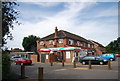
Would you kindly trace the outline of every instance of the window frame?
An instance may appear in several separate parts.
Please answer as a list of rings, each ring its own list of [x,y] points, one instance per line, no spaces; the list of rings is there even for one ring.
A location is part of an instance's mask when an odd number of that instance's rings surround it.
[[[49,40],[49,44],[52,45],[53,45],[53,40]]]
[[[44,45],[44,41],[40,41],[40,46],[43,46]]]
[[[58,41],[61,45],[63,43],[63,39],[59,39]],[[61,41],[62,41],[62,42],[61,43]]]

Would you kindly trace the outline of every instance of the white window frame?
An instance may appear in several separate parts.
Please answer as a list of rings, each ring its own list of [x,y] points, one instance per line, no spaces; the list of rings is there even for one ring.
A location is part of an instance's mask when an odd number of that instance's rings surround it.
[[[41,46],[44,45],[44,41],[40,41],[40,44]]]
[[[86,47],[86,43],[84,41],[83,43],[83,47]]]
[[[90,46],[92,45],[88,44],[88,48],[90,48]]]
[[[59,39],[59,42],[60,44],[63,43],[63,39]]]
[[[81,43],[79,42],[81,41],[77,41],[77,44],[79,47]]]
[[[49,40],[49,44],[53,44],[53,40]]]
[[[74,40],[69,39],[68,41],[69,45],[74,45]]]
[[[94,48],[94,45],[92,45],[92,48]]]

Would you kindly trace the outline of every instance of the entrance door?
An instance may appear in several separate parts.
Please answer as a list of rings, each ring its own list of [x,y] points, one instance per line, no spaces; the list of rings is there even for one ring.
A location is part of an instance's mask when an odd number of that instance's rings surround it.
[[[41,56],[41,62],[44,63],[45,63],[46,56],[47,55],[43,54]]]

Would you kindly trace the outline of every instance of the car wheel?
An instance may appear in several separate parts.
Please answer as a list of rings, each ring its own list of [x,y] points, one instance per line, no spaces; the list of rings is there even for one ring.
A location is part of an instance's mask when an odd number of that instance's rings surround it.
[[[103,62],[100,62],[100,65],[103,65]]]
[[[111,59],[110,57],[110,61],[113,61],[112,57]]]
[[[25,64],[23,63],[20,64],[21,66]]]
[[[87,63],[83,61],[82,64],[85,65]]]

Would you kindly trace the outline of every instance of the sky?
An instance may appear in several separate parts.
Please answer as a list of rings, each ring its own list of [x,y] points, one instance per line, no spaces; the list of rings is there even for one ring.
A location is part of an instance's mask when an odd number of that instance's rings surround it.
[[[9,48],[18,48],[23,49],[22,44],[23,38],[28,36],[31,35],[39,36],[41,38],[46,36],[54,32],[55,27],[57,26],[58,30],[64,30],[75,34],[85,38],[89,40],[93,40],[100,43],[105,46],[109,44],[112,41],[117,39],[118,35],[118,3],[116,2],[97,2],[93,1],[95,2],[19,2],[17,3],[21,6],[15,7],[15,9],[20,11],[20,13],[18,16],[18,21],[23,24],[19,26],[15,24],[14,25],[14,30],[11,30],[12,34],[13,34],[14,40],[7,40],[7,45],[5,45]]]

